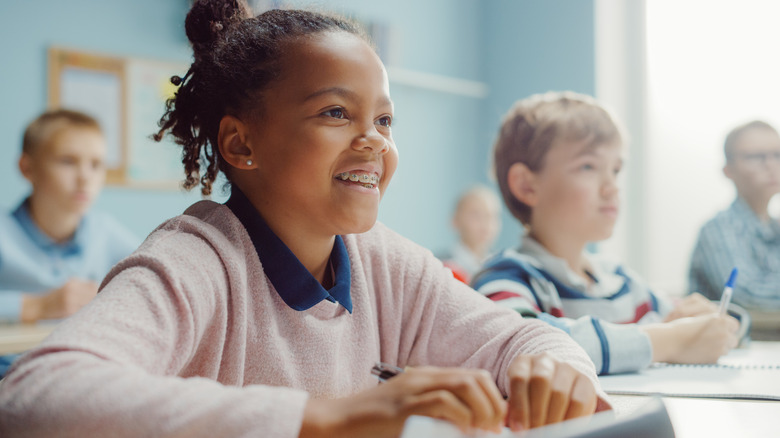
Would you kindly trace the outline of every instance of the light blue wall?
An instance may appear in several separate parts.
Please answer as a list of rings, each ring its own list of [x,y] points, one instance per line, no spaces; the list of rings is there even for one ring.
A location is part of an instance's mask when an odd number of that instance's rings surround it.
[[[397,108],[394,133],[401,157],[400,165],[381,208],[380,219],[401,233],[436,251],[448,247],[455,237],[448,226],[452,205],[458,193],[472,183],[487,181],[488,155],[500,114],[518,97],[551,88],[593,92],[593,32],[592,1],[570,0],[534,1],[461,0],[397,1],[336,0],[318,3],[298,1],[292,3],[337,10],[365,21],[375,21],[389,25],[396,37],[393,61],[396,67],[486,82],[492,91],[487,100],[465,97],[391,83],[391,92]],[[185,0],[71,0],[67,1],[41,0],[33,2],[0,2],[0,95],[0,187],[0,208],[7,209],[16,205],[29,190],[16,168],[23,127],[46,106],[46,49],[52,45],[104,53],[185,61],[191,58],[182,24],[189,2]],[[177,214],[198,198],[198,194],[106,187],[96,206],[117,216],[137,234],[145,235],[164,219]],[[517,230],[506,220],[508,230],[503,233],[502,243],[516,240]]]

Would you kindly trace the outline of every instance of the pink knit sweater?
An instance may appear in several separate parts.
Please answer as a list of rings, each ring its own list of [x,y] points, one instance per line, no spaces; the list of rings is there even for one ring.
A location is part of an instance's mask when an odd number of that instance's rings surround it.
[[[351,262],[353,313],[326,300],[305,311],[292,310],[282,301],[265,275],[247,231],[226,206],[203,200],[159,227],[136,252],[113,268],[104,281],[100,293],[86,308],[67,320],[43,343],[20,360],[0,386],[0,436],[66,436],[297,437],[307,397],[330,398],[346,396],[378,384],[369,371],[377,359],[402,366],[423,364],[485,368],[492,373],[502,391],[507,391],[507,366],[517,354],[548,352],[578,368],[596,382],[594,367],[586,355],[565,333],[536,320],[523,320],[516,312],[499,307],[461,283],[427,251],[378,224],[366,234],[343,236]]]

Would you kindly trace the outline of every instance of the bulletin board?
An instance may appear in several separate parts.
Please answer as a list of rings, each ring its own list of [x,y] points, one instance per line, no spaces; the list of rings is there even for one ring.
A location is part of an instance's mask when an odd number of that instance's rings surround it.
[[[82,111],[97,119],[105,133],[107,144],[107,184],[129,186],[134,188],[177,189],[183,177],[180,147],[167,137],[159,143],[151,139],[151,135],[157,131],[157,123],[165,110],[165,101],[175,93],[177,87],[170,83],[170,77],[174,75],[183,76],[188,68],[187,64],[147,59],[113,56],[60,48],[50,48],[49,53],[49,105],[52,109],[61,107]]]

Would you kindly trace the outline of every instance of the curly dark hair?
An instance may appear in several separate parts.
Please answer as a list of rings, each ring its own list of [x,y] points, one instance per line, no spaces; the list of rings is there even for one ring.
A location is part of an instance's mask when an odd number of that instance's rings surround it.
[[[186,17],[185,28],[194,52],[194,60],[184,78],[175,76],[170,80],[180,88],[166,103],[166,110],[158,124],[161,129],[152,137],[159,142],[168,132],[183,149],[182,161],[185,172],[184,188],[188,190],[200,184],[202,195],[209,196],[219,170],[230,180],[230,166],[223,160],[218,147],[218,134],[220,121],[224,115],[237,115],[258,109],[262,98],[262,91],[275,79],[279,77],[284,45],[297,38],[325,31],[344,31],[368,40],[358,26],[345,19],[309,11],[295,10],[270,10],[254,18],[245,0],[197,0]],[[202,157],[205,161],[205,173],[201,176]]]

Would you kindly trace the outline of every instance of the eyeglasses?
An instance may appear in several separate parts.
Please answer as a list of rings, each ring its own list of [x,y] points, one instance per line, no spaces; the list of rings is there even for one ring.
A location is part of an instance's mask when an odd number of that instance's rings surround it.
[[[747,153],[741,153],[733,154],[732,158],[736,158],[742,161],[747,165],[756,166],[765,164],[769,161],[770,157],[775,163],[780,164],[780,151],[775,151],[773,152]]]

